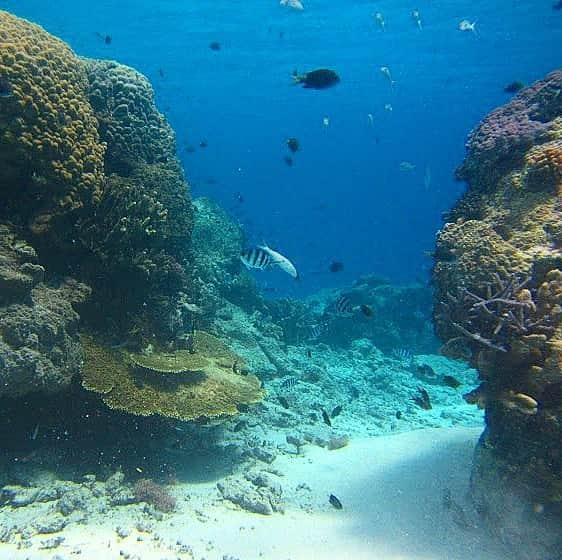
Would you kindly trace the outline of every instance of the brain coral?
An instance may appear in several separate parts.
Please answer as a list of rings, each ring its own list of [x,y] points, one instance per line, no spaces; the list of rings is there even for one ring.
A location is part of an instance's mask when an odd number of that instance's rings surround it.
[[[83,206],[98,194],[103,175],[104,146],[100,141],[97,129],[97,122],[87,96],[88,82],[84,66],[67,45],[49,34],[40,27],[0,10],[0,75],[8,81],[12,89],[12,96],[0,98],[0,179],[3,191],[0,196],[10,202],[10,190],[18,189],[18,205],[25,198],[30,205],[28,218],[35,221],[37,227],[44,225],[52,215]]]
[[[128,169],[139,163],[150,163],[165,162],[175,157],[175,135],[165,118],[155,107],[153,89],[147,78],[135,70],[113,61],[82,59],[87,71],[89,83],[89,98],[100,124],[100,134],[103,141],[107,143],[106,162],[106,171],[128,175]]]

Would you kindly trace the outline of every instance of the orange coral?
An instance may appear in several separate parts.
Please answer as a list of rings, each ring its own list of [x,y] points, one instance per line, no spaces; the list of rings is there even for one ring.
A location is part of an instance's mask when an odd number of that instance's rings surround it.
[[[3,152],[2,159],[11,169],[0,172],[0,177],[9,189],[12,183],[26,184],[42,196],[43,216],[73,208],[80,207],[98,194],[103,178],[103,161],[105,146],[99,140],[97,122],[87,96],[88,83],[83,63],[65,43],[49,34],[39,26],[0,10],[0,73],[11,85],[12,95],[0,103],[0,143]],[[44,196],[50,189],[52,196]]]

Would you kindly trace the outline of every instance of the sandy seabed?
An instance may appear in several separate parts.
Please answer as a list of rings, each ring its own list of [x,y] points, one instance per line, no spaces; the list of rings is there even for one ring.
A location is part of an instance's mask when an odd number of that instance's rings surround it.
[[[505,560],[507,556],[485,536],[484,528],[459,526],[443,503],[443,493],[447,488],[459,503],[465,504],[473,450],[481,428],[448,428],[419,430],[402,434],[352,440],[349,446],[335,451],[309,446],[302,455],[278,457],[274,466],[285,475],[281,478],[283,489],[294,489],[285,498],[285,513],[266,516],[242,511],[229,502],[218,499],[215,482],[181,484],[173,488],[178,500],[178,511],[155,523],[152,532],[141,532],[137,529],[133,512],[126,508],[116,508],[107,515],[89,519],[87,524],[69,526],[63,531],[64,541],[54,550],[38,549],[46,537],[34,539],[32,548],[21,551],[10,545],[0,545],[0,560],[46,559],[53,560],[87,559],[196,560],[348,560]],[[343,504],[343,510],[337,510],[328,503],[330,493],[336,494]],[[121,539],[116,532],[117,526],[128,528],[129,535]]]

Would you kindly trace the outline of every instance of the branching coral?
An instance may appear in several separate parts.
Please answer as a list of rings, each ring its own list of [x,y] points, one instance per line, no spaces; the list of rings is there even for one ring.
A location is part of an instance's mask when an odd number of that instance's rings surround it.
[[[18,188],[19,213],[26,212],[28,220],[34,220],[35,229],[41,232],[55,215],[87,205],[99,195],[103,174],[103,160],[105,147],[100,141],[97,128],[98,124],[87,97],[88,82],[83,65],[66,44],[47,33],[40,27],[0,10],[0,73],[12,87],[12,96],[0,101],[0,180],[3,184],[1,197],[5,206],[12,204],[11,191]],[[25,210],[20,207],[24,196],[28,199]]]

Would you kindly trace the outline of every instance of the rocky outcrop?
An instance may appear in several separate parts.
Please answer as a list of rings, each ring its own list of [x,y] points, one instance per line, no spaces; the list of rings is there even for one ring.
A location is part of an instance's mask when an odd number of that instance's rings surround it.
[[[557,557],[562,546],[562,357],[562,96],[562,71],[557,71],[523,91],[505,106],[494,111],[470,134],[466,158],[457,175],[470,184],[467,192],[451,212],[448,222],[438,236],[433,274],[435,286],[434,318],[437,333],[444,342],[443,351],[447,354],[468,359],[479,371],[481,386],[465,398],[486,409],[486,428],[476,452],[472,480],[472,495],[489,528],[523,558],[539,560]]]

